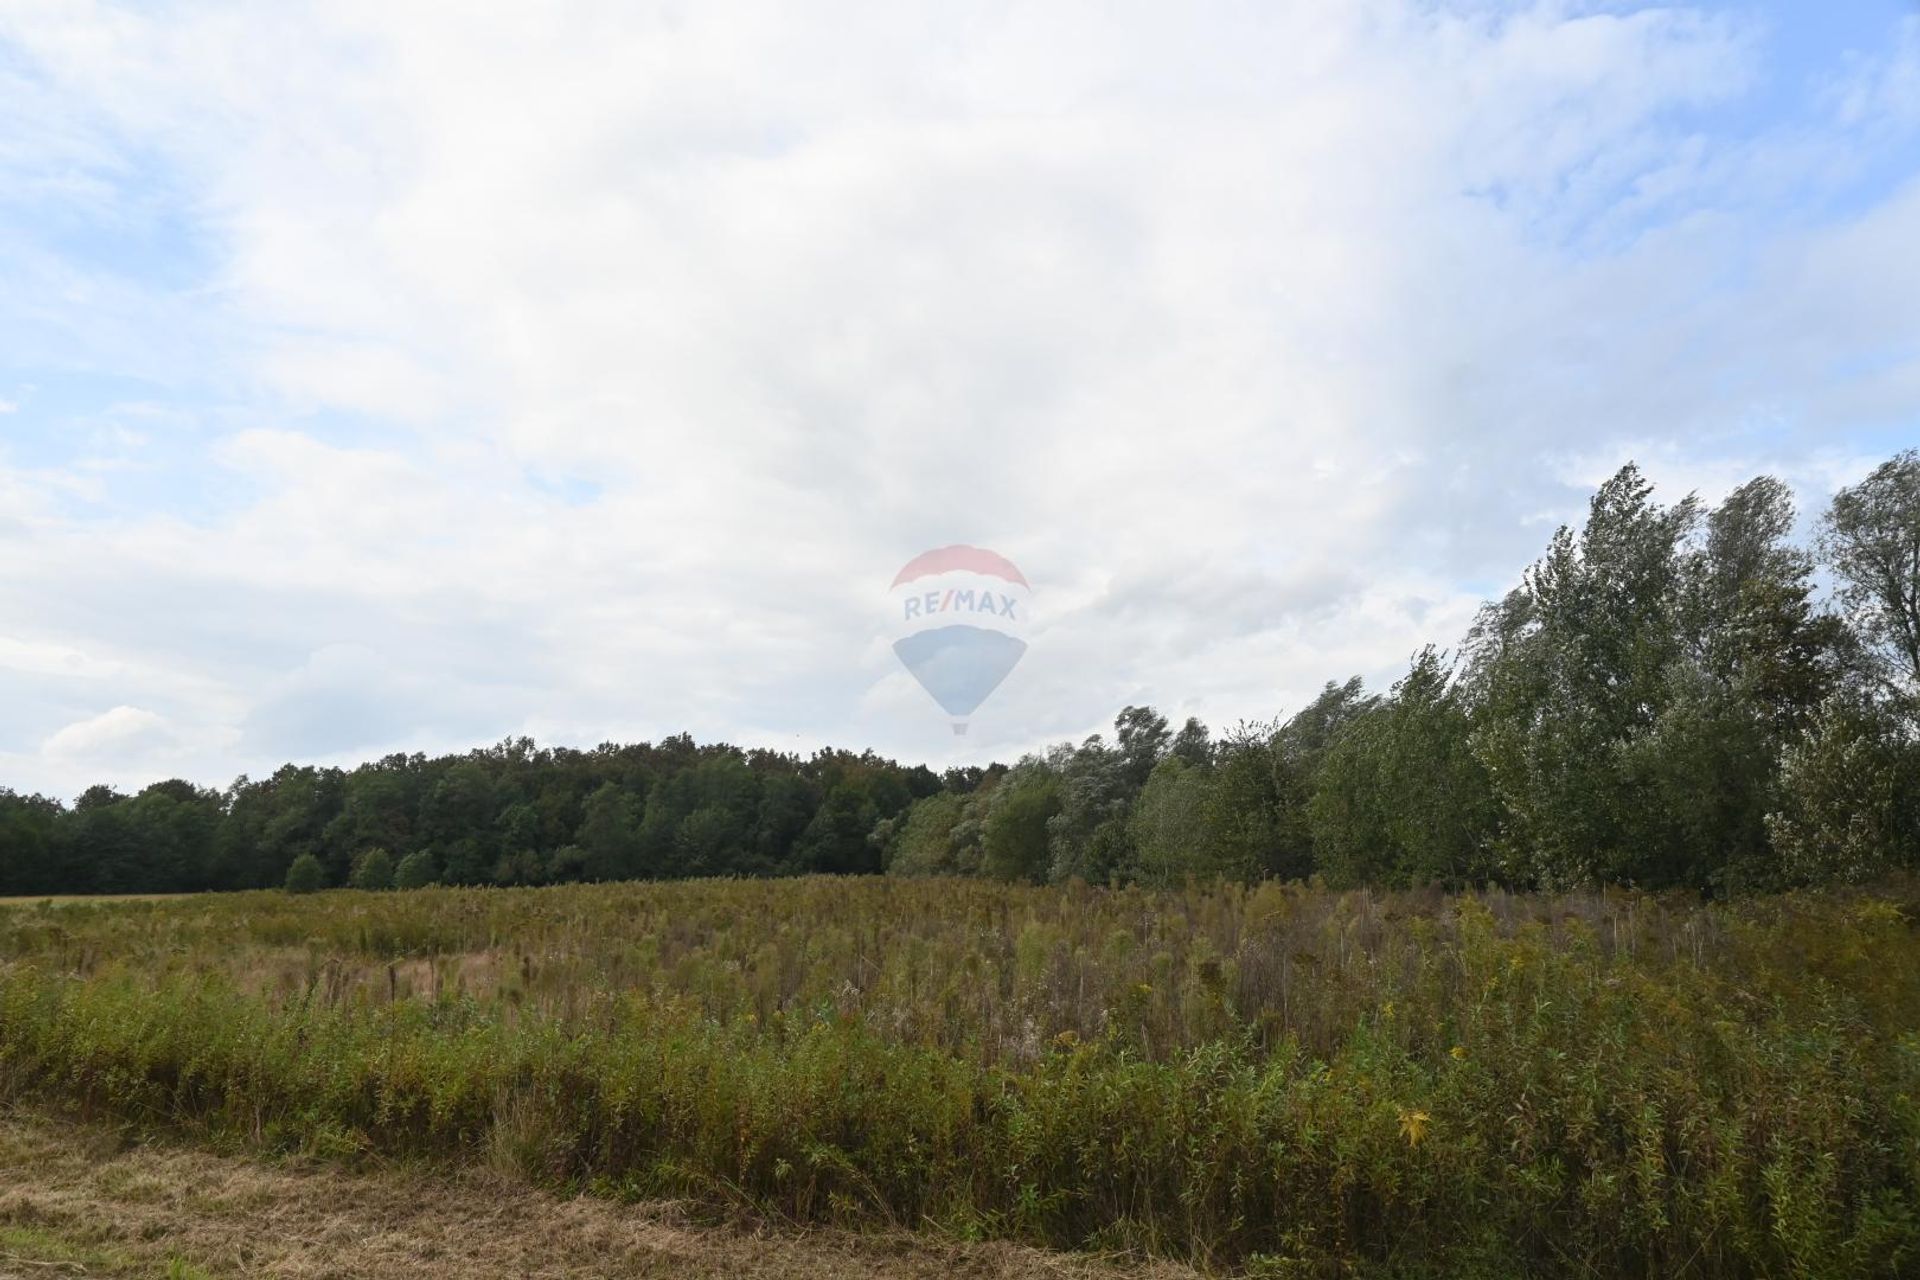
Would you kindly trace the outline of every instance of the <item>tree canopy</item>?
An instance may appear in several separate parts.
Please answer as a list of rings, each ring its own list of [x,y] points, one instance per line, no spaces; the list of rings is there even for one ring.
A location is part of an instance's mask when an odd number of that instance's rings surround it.
[[[1906,451],[1838,493],[1803,545],[1788,487],[1762,475],[1710,507],[1691,495],[1665,506],[1631,463],[1600,486],[1581,525],[1559,529],[1513,590],[1487,605],[1453,651],[1424,647],[1385,693],[1369,693],[1358,677],[1331,681],[1291,718],[1234,725],[1217,736],[1191,716],[1177,730],[1152,706],[1126,706],[1102,733],[1006,764],[946,772],[834,749],[805,756],[676,738],[581,751],[514,739],[458,756],[394,755],[347,770],[293,764],[217,791],[170,779],[130,795],[95,785],[71,803],[0,789],[0,895],[471,884],[817,873],[986,876],[1025,881],[1173,884],[1188,878],[1324,877],[1334,884],[1566,886],[1601,882],[1725,892],[1867,878],[1920,861],[1920,454]]]

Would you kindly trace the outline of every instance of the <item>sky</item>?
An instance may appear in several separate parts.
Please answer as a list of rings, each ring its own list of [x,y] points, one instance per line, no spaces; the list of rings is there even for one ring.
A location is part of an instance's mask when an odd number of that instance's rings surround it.
[[[1422,644],[1452,645],[1619,464],[1637,459],[1667,502],[1769,472],[1792,484],[1809,523],[1835,490],[1920,438],[1920,6],[1899,0],[1653,7],[1623,3],[838,3],[248,4],[0,0],[0,785],[61,796],[179,776],[214,787],[279,766],[464,750],[514,736],[579,747],[677,734],[806,752],[831,743],[939,765],[995,760],[1098,730],[1130,702],[1221,726],[1295,710],[1332,677],[1388,685]],[[958,542],[999,551],[1031,582],[1026,655],[961,736],[893,655],[888,586],[916,553]]]

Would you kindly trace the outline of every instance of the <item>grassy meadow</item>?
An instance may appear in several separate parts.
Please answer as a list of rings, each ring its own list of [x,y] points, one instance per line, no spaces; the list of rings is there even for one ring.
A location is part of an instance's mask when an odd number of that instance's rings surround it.
[[[1169,890],[1013,887],[977,880],[808,879],[292,895],[275,892],[0,909],[0,1095],[239,1149],[493,1165],[549,1187],[623,1198],[668,1197],[800,1223],[899,1228],[1172,1258],[1253,1275],[1899,1276],[1920,1266],[1920,886],[1717,903],[1616,892],[1570,895],[1334,893],[1282,883]]]

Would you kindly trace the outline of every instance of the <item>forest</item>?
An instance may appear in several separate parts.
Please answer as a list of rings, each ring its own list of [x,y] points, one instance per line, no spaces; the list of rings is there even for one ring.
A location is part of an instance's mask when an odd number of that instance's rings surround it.
[[[1004,765],[935,771],[832,749],[805,756],[676,738],[575,751],[514,739],[460,756],[393,755],[349,770],[293,764],[218,791],[175,778],[128,795],[95,785],[72,802],[0,789],[0,895],[402,887],[811,874],[976,875],[1012,881],[1173,887],[1190,879],[1322,878],[1331,887],[1687,888],[1717,895],[1864,881],[1920,863],[1920,453],[1909,449],[1838,492],[1803,537],[1788,486],[1761,475],[1710,507],[1692,496],[1663,506],[1646,475],[1629,463],[1598,489],[1582,525],[1562,528],[1506,597],[1486,604],[1468,635],[1420,651],[1388,690],[1337,679],[1294,715],[1212,731],[1194,718],[1176,728],[1150,707],[1125,707],[1112,730]]]

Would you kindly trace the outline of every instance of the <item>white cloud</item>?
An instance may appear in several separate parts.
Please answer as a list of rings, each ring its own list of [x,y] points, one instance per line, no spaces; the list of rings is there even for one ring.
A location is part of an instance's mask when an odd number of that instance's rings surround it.
[[[47,738],[42,749],[47,756],[81,761],[94,765],[145,754],[170,742],[165,719],[150,710],[123,705],[66,726]]]
[[[1847,72],[1835,78],[1831,89],[1835,110],[1842,121],[1853,128],[1878,126],[1911,127],[1920,123],[1920,14],[1902,19],[1886,49],[1854,57]]]
[[[166,291],[39,249],[0,269],[38,308],[34,358],[157,379],[200,413],[206,444],[156,425],[144,449],[178,448],[220,500],[117,503],[108,479],[0,463],[0,628],[32,654],[80,652],[104,672],[36,675],[34,734],[109,699],[163,710],[197,781],[295,758],[453,745],[522,730],[578,743],[687,730],[778,745],[869,744],[916,759],[1010,751],[1091,728],[1129,699],[1228,721],[1297,706],[1329,676],[1391,676],[1421,641],[1454,642],[1481,593],[1504,586],[1598,475],[1637,450],[1674,494],[1753,460],[1814,491],[1920,417],[1919,185],[1820,220],[1787,213],[1787,192],[1829,180],[1837,133],[1871,113],[1874,145],[1899,154],[1899,80],[1875,62],[1826,95],[1821,124],[1721,137],[1686,113],[1729,106],[1769,73],[1752,24],[1673,9],[1584,14],[1559,3],[1507,9],[1379,3],[1180,8],[1057,5],[966,17],[940,6],[701,5],[688,10],[343,4],[247,9],[0,3],[0,35],[32,69],[28,139],[0,156],[0,172],[93,175],[61,201],[161,200],[213,246],[209,279]],[[1037,643],[961,744],[877,639],[887,579],[915,551],[956,540],[998,547],[1036,581]],[[10,778],[73,790],[89,764],[24,738],[0,744]],[[161,157],[159,195],[125,177],[133,157]]]

